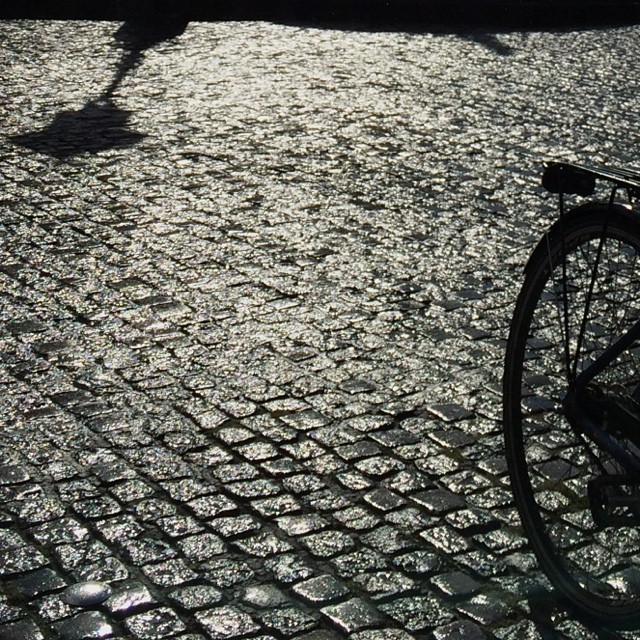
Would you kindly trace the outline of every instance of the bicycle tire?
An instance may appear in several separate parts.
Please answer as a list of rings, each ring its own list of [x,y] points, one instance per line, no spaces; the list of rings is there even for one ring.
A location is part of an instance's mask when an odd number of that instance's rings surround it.
[[[535,249],[526,268],[524,283],[517,301],[507,346],[503,385],[504,431],[507,463],[516,504],[526,535],[542,569],[559,592],[584,614],[618,628],[637,628],[640,624],[640,526],[604,526],[596,522],[589,501],[589,482],[599,477],[622,473],[614,458],[585,438],[577,435],[564,416],[561,403],[571,379],[638,318],[640,307],[640,216],[621,205],[591,203],[572,210],[555,223]],[[619,357],[599,383],[616,392],[640,381],[640,350],[633,349]],[[619,490],[636,496],[634,483]],[[580,327],[584,328],[583,342],[579,342]],[[593,252],[600,245],[600,260]],[[592,286],[588,283],[596,265]],[[622,446],[634,446],[621,439]]]

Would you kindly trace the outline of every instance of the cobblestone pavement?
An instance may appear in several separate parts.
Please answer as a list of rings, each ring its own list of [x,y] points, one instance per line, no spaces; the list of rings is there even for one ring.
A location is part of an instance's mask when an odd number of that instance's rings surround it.
[[[554,213],[537,184],[543,158],[628,162],[637,148],[637,27],[571,32],[375,32],[256,22],[195,23],[160,36],[106,22],[0,22],[1,191],[0,460],[0,637],[4,639],[79,638],[368,640],[622,637],[611,631],[590,629],[564,609],[536,568],[515,517],[503,459],[498,388],[506,329],[520,273],[533,240]],[[65,587],[87,580],[104,581],[112,591],[107,601],[81,607],[68,604]]]

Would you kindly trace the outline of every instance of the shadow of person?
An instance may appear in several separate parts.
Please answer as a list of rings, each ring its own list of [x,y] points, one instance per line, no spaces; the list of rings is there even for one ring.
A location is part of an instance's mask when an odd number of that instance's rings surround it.
[[[95,153],[106,150],[133,146],[147,136],[129,128],[132,112],[118,107],[114,96],[125,77],[142,62],[146,50],[162,42],[173,39],[183,33],[188,23],[184,20],[139,20],[124,23],[114,35],[123,48],[123,53],[112,81],[97,99],[89,100],[81,109],[65,111],[56,114],[51,123],[43,129],[14,136],[10,138],[13,143],[59,159],[63,159],[84,153]]]

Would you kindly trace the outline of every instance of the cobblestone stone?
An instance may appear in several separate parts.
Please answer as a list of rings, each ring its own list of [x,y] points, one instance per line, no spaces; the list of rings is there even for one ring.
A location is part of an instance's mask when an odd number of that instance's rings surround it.
[[[17,578],[9,583],[11,589],[14,589],[27,599],[59,590],[66,586],[66,581],[58,574],[50,568],[45,568],[29,572]]]
[[[54,627],[59,637],[63,640],[78,640],[108,638],[114,635],[114,630],[106,617],[102,613],[90,611],[91,612],[82,612],[71,618],[55,624]]]
[[[360,585],[366,594],[374,600],[388,599],[388,598],[417,590],[418,586],[417,582],[399,572],[390,572],[375,572],[355,577],[354,582]]]
[[[275,579],[282,584],[288,585],[310,577],[314,575],[314,569],[309,566],[301,559],[293,555],[285,554],[268,560],[265,564],[266,568],[270,571]]]
[[[417,596],[408,598],[400,598],[392,603],[380,605],[380,609],[399,622],[403,627],[409,631],[422,631],[431,630],[451,620],[453,616],[443,608],[442,604],[434,598],[429,596]]]
[[[318,626],[316,617],[292,607],[283,607],[281,608],[271,609],[257,614],[258,618],[264,626],[281,634],[290,636]]]
[[[46,566],[49,562],[36,548],[24,546],[0,552],[0,576],[5,577],[13,576]]]
[[[482,629],[475,624],[469,621],[462,621],[449,624],[439,628],[434,631],[434,636],[435,640],[483,640],[486,636]]]
[[[125,616],[130,615],[150,606],[156,602],[148,589],[144,584],[136,582],[130,582],[118,587],[112,595],[108,598],[104,604],[105,608],[112,614],[116,616]]]
[[[482,584],[465,573],[456,571],[433,577],[431,582],[444,593],[451,596],[462,596],[472,594],[478,591],[482,586]]]
[[[474,621],[483,626],[487,626],[498,621],[506,618],[511,614],[509,606],[505,603],[502,595],[498,594],[488,593],[475,596],[467,603],[458,607],[459,611],[467,615]]]
[[[313,578],[297,584],[293,589],[295,593],[307,601],[313,603],[330,603],[334,601],[339,600],[349,594],[349,590],[344,584],[337,580],[331,575],[326,575]]]
[[[159,608],[145,613],[141,613],[133,615],[127,618],[125,622],[127,629],[136,636],[150,640],[161,640],[164,638],[170,637],[186,629],[186,626],[173,611],[167,608]]]
[[[10,624],[0,625],[0,634],[7,640],[44,640],[44,637],[37,625],[30,621],[21,621]]]
[[[196,618],[212,639],[219,640],[234,638],[239,638],[247,635],[252,632],[256,632],[260,627],[251,617],[237,609],[230,607],[222,607],[195,614]]]
[[[334,624],[343,632],[350,633],[366,628],[379,625],[382,619],[379,613],[372,607],[368,605],[361,599],[352,599],[340,604],[332,605],[322,608],[321,611]]]
[[[213,605],[217,604],[222,600],[223,596],[222,592],[210,586],[204,585],[196,585],[178,588],[170,592],[168,596],[171,601],[175,603],[178,607],[187,611],[191,611],[209,608]]]

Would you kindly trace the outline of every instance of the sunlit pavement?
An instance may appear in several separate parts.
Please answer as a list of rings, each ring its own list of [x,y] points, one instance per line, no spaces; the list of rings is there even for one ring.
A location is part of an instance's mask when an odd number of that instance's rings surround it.
[[[368,31],[261,22],[194,23],[159,34],[106,22],[0,22],[2,136],[0,140],[1,303],[0,638],[50,638],[375,639],[588,638],[595,633],[563,608],[535,567],[513,510],[503,457],[498,389],[508,320],[527,252],[554,210],[537,185],[541,162],[547,158],[630,162],[637,152],[638,29],[631,27],[574,32]],[[66,587],[89,580],[103,583],[105,594],[72,605]]]

